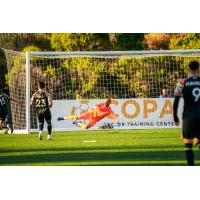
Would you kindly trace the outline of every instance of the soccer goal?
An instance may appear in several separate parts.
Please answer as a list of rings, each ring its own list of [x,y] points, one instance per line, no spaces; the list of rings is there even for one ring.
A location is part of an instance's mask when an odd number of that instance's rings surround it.
[[[20,107],[11,103],[12,113],[12,120],[16,131],[29,133],[33,131],[37,130],[37,125],[36,112],[34,106],[30,106],[30,97],[36,90],[36,83],[40,80],[44,81],[48,92],[52,95],[53,99],[52,118],[53,116],[53,130],[77,130],[78,128],[73,125],[72,121],[57,122],[57,116],[65,116],[73,114],[79,114],[89,110],[91,106],[102,101],[107,97],[111,97],[113,99],[111,108],[119,115],[119,124],[114,124],[114,128],[119,129],[152,128],[173,127],[172,118],[172,109],[173,93],[175,85],[178,80],[187,76],[187,70],[188,62],[192,60],[196,60],[200,61],[200,50],[166,50],[144,51],[118,51],[74,52],[26,52],[26,53],[4,50],[7,60],[8,74],[6,78],[8,82],[10,91],[10,96],[23,102]],[[164,86],[167,86],[170,98],[161,99],[159,96]],[[110,118],[105,118],[93,128],[98,129],[108,123],[113,123]]]

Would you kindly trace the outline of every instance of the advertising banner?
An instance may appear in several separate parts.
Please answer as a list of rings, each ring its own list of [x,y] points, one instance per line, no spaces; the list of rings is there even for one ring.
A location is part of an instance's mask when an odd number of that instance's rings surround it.
[[[114,129],[133,129],[166,128],[176,128],[173,123],[173,98],[159,98],[139,99],[135,99],[113,99],[112,102],[111,107],[114,112],[119,118],[119,122],[117,123],[112,119],[109,116],[103,119],[96,124],[91,129],[95,130],[108,129],[111,127]],[[70,115],[79,115],[85,112],[92,111],[91,107],[106,100],[102,99],[90,99],[84,100],[54,100],[52,110],[53,128],[57,130],[83,130],[76,126],[76,121],[72,120],[57,121],[57,118]],[[181,101],[179,105],[179,116],[181,120],[182,107],[183,102]],[[77,120],[81,122],[86,123],[88,121],[81,120]]]

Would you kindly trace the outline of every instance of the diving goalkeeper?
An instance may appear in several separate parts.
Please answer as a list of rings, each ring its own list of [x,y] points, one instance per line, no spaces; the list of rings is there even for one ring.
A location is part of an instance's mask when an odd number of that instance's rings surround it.
[[[88,129],[95,125],[96,123],[104,118],[109,115],[110,116],[117,122],[118,122],[118,118],[117,117],[112,110],[110,106],[111,102],[111,99],[109,98],[108,97],[104,103],[103,102],[96,105],[96,108],[91,111],[92,112],[87,112],[82,114],[78,116],[73,115],[65,117],[58,117],[58,121],[63,120],[80,120],[80,119],[84,120],[88,120],[88,122],[87,124],[81,123],[77,123],[77,126],[83,128]]]

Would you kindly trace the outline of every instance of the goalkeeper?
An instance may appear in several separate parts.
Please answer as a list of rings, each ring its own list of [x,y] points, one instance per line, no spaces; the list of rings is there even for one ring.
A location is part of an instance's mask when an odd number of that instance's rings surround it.
[[[118,122],[118,118],[117,117],[112,110],[110,106],[111,102],[111,99],[109,98],[108,97],[104,103],[103,102],[96,105],[96,108],[91,111],[92,112],[87,112],[82,114],[78,116],[73,115],[65,117],[58,117],[58,121],[63,120],[80,120],[80,119],[84,120],[88,120],[88,123],[86,124],[78,122],[77,125],[78,127],[88,129],[95,125],[96,123],[104,118],[109,115],[110,116],[117,122]]]

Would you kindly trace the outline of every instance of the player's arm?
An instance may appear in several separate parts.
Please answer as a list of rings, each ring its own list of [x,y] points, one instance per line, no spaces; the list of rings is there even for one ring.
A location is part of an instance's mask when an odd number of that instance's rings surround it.
[[[51,95],[48,93],[46,93],[48,100],[48,106],[51,108],[53,105],[53,103]]]
[[[182,96],[175,96],[173,106],[173,116],[175,124],[175,125],[179,125],[179,119],[177,114],[178,112],[178,107],[179,101],[181,97]]]
[[[115,122],[118,122],[119,120],[116,114],[112,111],[111,111],[109,115],[110,115]]]
[[[30,103],[31,107],[33,105],[35,98],[35,94],[37,93],[34,93],[31,98]]]
[[[178,105],[181,97],[182,97],[184,85],[184,80],[183,80],[176,85],[175,94],[173,106],[173,116],[175,125],[179,126],[177,125],[179,125],[178,110]]]
[[[7,99],[16,103],[19,104],[22,102],[18,100],[16,100],[14,99],[5,94],[4,95]]]

